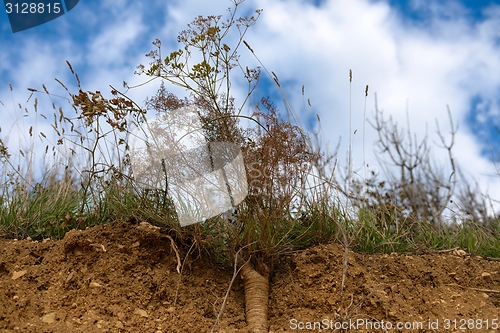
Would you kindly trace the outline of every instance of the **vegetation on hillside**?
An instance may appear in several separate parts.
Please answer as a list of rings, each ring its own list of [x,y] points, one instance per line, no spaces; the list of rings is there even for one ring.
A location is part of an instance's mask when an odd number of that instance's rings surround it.
[[[0,137],[0,227],[5,236],[16,238],[62,238],[67,231],[120,219],[132,222],[144,221],[163,227],[189,255],[194,247],[208,254],[218,263],[243,275],[249,297],[247,301],[247,321],[255,332],[266,331],[267,290],[274,263],[281,255],[320,243],[338,241],[350,249],[371,253],[414,252],[458,249],[486,257],[500,257],[500,226],[498,217],[488,214],[488,202],[462,174],[453,153],[456,130],[450,113],[450,134],[446,137],[436,123],[441,145],[431,147],[426,137],[418,141],[415,135],[378,111],[370,122],[379,134],[380,162],[386,168],[383,175],[366,175],[354,178],[350,165],[343,170],[336,166],[336,155],[326,151],[318,138],[321,132],[307,132],[299,121],[301,115],[290,106],[285,110],[278,110],[272,100],[264,98],[256,105],[248,105],[250,96],[257,90],[260,75],[270,75],[279,90],[283,89],[277,75],[267,70],[263,64],[257,68],[249,68],[240,62],[238,52],[258,53],[244,39],[246,32],[256,23],[261,12],[257,10],[254,16],[237,18],[237,9],[241,2],[235,0],[226,20],[220,16],[198,17],[178,37],[180,48],[163,57],[160,39],[153,42],[154,50],[148,54],[149,65],[139,65],[138,72],[162,82],[160,89],[142,105],[114,87],[109,93],[84,90],[77,75],[68,64],[76,80],[78,91],[72,92],[62,83],[68,93],[68,107],[58,107],[52,101],[52,114],[38,108],[38,98],[56,99],[44,86],[41,90],[32,89],[27,103],[12,108],[2,103],[2,107],[30,124],[27,133],[20,133],[22,145],[16,149],[5,137]],[[148,114],[161,115],[189,105],[197,110],[207,142],[230,142],[242,147],[249,194],[232,212],[211,218],[201,223],[181,228],[168,189],[143,190],[135,184],[131,166],[129,141],[134,130],[148,127]],[[249,85],[243,101],[233,99],[232,88],[235,76],[241,76]],[[440,149],[448,157],[446,166],[436,164],[432,159],[432,149]],[[169,91],[170,84],[182,87],[188,92],[187,97],[179,97]],[[247,128],[241,125],[241,119],[250,120]],[[53,130],[52,134],[43,132],[43,128]],[[244,115],[247,109],[253,110],[251,115]],[[263,298],[256,290],[265,290]]]

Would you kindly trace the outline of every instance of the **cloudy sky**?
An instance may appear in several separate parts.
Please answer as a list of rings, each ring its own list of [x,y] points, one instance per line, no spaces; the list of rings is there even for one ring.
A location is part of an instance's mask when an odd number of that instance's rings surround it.
[[[345,153],[348,149],[350,109],[352,113],[353,149],[353,166],[358,169],[362,166],[364,115],[373,120],[376,94],[378,108],[405,128],[409,125],[419,139],[429,134],[429,143],[437,142],[436,120],[445,135],[450,134],[447,107],[451,110],[455,124],[459,128],[455,140],[454,154],[459,165],[496,199],[500,200],[500,180],[491,157],[493,152],[500,150],[500,61],[500,2],[496,0],[408,0],[248,0],[240,6],[240,14],[250,14],[256,9],[263,9],[261,17],[245,38],[268,69],[276,73],[288,98],[305,121],[315,119],[314,113],[319,115],[325,135],[333,148],[341,138],[339,165],[346,166]],[[75,87],[74,81],[65,63],[67,59],[79,75],[84,89],[109,91],[109,85],[121,88],[123,80],[132,85],[144,82],[146,77],[133,74],[137,65],[147,63],[146,53],[152,49],[151,42],[156,38],[162,39],[164,52],[177,50],[176,35],[198,15],[224,15],[231,4],[228,0],[201,1],[189,0],[83,0],[68,13],[48,23],[13,34],[6,13],[0,12],[0,99],[7,107],[0,106],[1,135],[10,134],[11,141],[20,125],[6,129],[15,117],[13,104],[25,101],[29,94],[27,88],[40,88],[43,83],[53,92],[64,93],[53,78],[58,78],[70,87]],[[366,162],[377,170],[375,152],[376,132],[367,124],[364,133]],[[153,82],[129,93],[138,103],[155,93],[159,82]],[[263,83],[254,100],[262,96],[272,96],[279,105],[280,98],[276,88]],[[257,62],[245,47],[240,51],[242,63],[253,67]],[[437,161],[447,155],[436,147],[433,151]],[[237,98],[242,96],[245,87],[234,86],[234,93]],[[305,105],[301,90],[302,84],[312,107]],[[349,70],[353,71],[353,81],[349,84]],[[365,98],[365,85],[369,85],[369,96]],[[14,92],[10,92],[8,83],[13,84]]]

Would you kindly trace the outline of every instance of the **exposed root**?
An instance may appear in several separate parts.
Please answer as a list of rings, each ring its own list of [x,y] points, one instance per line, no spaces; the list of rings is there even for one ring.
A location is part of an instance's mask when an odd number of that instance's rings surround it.
[[[241,249],[236,253],[235,257],[234,266],[233,276],[232,277],[222,304],[220,310],[218,314],[215,322],[212,328],[211,333],[213,333],[215,329],[219,322],[225,308],[226,303],[229,296],[230,291],[234,282],[242,268],[241,266],[238,270],[238,256],[242,249]],[[243,266],[247,264],[248,263],[250,259],[248,261],[243,264]]]
[[[171,246],[174,251],[176,255],[177,261],[177,268],[176,268],[178,273],[181,274],[181,268],[182,266],[180,256],[176,245],[175,242],[171,236],[167,235],[166,236],[171,242]]]
[[[178,297],[179,290],[182,279],[182,271],[186,260],[195,246],[196,244],[196,240],[190,247],[185,257],[182,266],[180,263],[180,257],[177,251],[176,252],[178,261],[177,270],[177,271],[180,275],[179,274],[179,279],[177,284],[174,299],[173,306],[175,307]],[[170,236],[166,236],[171,239],[173,246],[175,246],[175,244]]]
[[[244,279],[245,299],[245,307],[246,319],[249,330],[249,332],[256,333],[268,333],[268,309],[269,287],[269,278],[268,274],[263,275],[253,268],[250,262],[248,262],[241,267],[242,278]]]

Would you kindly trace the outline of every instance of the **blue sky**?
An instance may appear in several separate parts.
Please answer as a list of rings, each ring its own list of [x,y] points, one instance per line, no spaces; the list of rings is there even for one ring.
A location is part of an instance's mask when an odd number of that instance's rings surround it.
[[[364,104],[369,120],[375,109],[374,92],[380,109],[404,126],[408,115],[411,128],[421,139],[428,132],[430,142],[438,142],[435,132],[436,119],[444,131],[448,131],[447,104],[460,128],[456,138],[455,157],[466,173],[476,178],[481,186],[495,198],[500,200],[500,181],[490,157],[492,151],[500,150],[500,138],[497,130],[500,126],[500,2],[477,0],[450,1],[340,0],[247,0],[242,6],[241,13],[250,13],[259,7],[264,10],[256,26],[251,29],[246,39],[269,70],[277,74],[289,99],[305,119],[315,119],[315,112],[320,116],[324,133],[333,148],[341,137],[339,165],[344,165],[349,133],[349,105],[352,105],[353,129],[359,130],[353,139],[354,167],[363,165],[361,131],[363,127]],[[5,12],[0,12],[0,100],[14,111],[13,102],[22,102],[30,95],[26,88],[40,88],[43,83],[53,92],[65,94],[53,78],[59,79],[74,89],[74,81],[65,63],[69,60],[81,78],[84,89],[109,91],[109,84],[121,88],[123,80],[132,85],[144,82],[145,78],[134,74],[135,66],[148,61],[144,56],[152,47],[151,43],[156,37],[162,40],[165,51],[177,49],[176,36],[197,15],[224,14],[231,3],[226,0],[203,1],[187,0],[83,0],[71,11],[56,20],[13,35]],[[375,169],[377,164],[374,148],[377,133],[367,125],[365,136],[367,162]],[[158,87],[157,81],[129,93],[139,102],[152,95]],[[6,130],[15,117],[0,109],[2,136],[9,132],[11,143],[15,141],[15,130]],[[262,85],[258,94],[280,98],[274,86]],[[256,65],[255,59],[241,48],[241,61],[251,66]],[[303,109],[302,84],[313,108]],[[241,98],[244,93],[244,86],[234,85],[234,97]],[[445,156],[445,151],[434,149],[437,161]],[[352,68],[354,80],[350,88],[348,74]],[[363,96],[366,84],[370,86],[368,99]],[[15,87],[12,94],[8,88],[9,81]],[[22,128],[18,121],[13,128]]]

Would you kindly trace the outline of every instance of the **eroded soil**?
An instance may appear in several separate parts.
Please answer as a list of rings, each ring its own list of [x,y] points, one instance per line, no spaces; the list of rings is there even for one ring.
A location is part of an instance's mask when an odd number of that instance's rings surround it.
[[[60,241],[47,240],[42,242],[27,240],[19,241],[0,239],[0,332],[210,332],[222,303],[233,272],[220,269],[209,260],[196,253],[186,259],[181,275],[177,271],[177,260],[168,238],[161,230],[146,224],[116,222],[80,231],[71,231]],[[271,283],[269,324],[271,332],[334,332],[344,321],[344,327],[354,332],[499,332],[500,306],[500,261],[490,261],[456,252],[419,255],[371,255],[349,252],[343,291],[341,286],[345,249],[337,244],[321,245],[282,259],[275,268]],[[220,323],[214,332],[246,332],[242,280],[238,278],[231,291]],[[397,330],[395,325],[406,325],[403,329]]]

